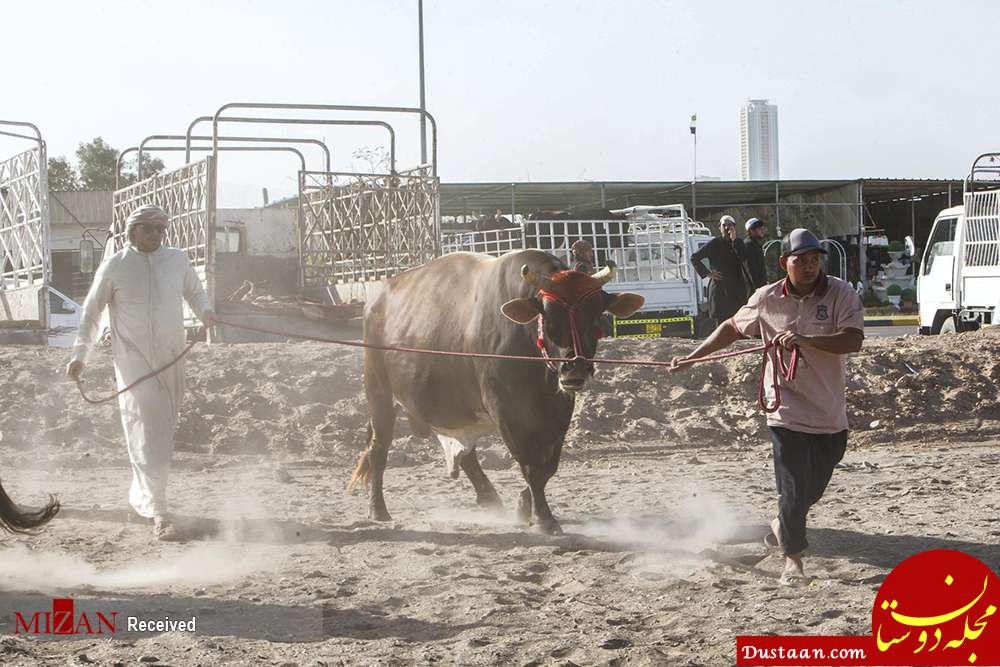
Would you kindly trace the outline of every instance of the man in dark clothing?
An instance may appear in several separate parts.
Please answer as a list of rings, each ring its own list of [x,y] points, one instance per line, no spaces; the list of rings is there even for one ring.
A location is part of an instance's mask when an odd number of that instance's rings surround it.
[[[767,275],[763,247],[763,241],[765,229],[764,222],[758,218],[751,218],[745,223],[746,237],[743,242],[744,246],[744,259],[746,270],[753,291],[767,284]]]
[[[746,303],[748,296],[744,285],[743,262],[743,243],[736,240],[736,224],[732,216],[724,215],[720,220],[721,237],[715,237],[690,257],[697,273],[703,278],[710,277],[710,282],[708,290],[709,316],[717,325],[729,319],[742,306]],[[706,258],[710,262],[707,269],[703,262]]]
[[[589,242],[580,238],[572,244],[571,249],[574,270],[582,272],[591,275],[595,273],[593,248]]]

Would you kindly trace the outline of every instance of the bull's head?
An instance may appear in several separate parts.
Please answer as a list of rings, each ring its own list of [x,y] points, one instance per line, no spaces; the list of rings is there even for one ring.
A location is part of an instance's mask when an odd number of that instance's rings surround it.
[[[614,277],[615,267],[612,263],[592,276],[576,271],[561,271],[550,276],[541,274],[524,265],[521,270],[522,278],[538,291],[537,296],[519,298],[506,302],[500,310],[508,319],[521,324],[528,324],[540,317],[538,343],[543,356],[573,359],[549,366],[557,373],[560,387],[568,391],[580,391],[594,371],[594,364],[590,361],[596,354],[598,341],[602,334],[602,316],[605,311],[617,317],[628,317],[641,307],[645,300],[642,296],[630,293],[609,294],[602,287]]]

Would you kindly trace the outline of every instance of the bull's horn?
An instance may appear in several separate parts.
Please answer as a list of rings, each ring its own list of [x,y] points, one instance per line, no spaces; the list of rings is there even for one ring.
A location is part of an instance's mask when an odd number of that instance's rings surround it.
[[[553,286],[552,280],[529,268],[530,267],[526,264],[521,267],[521,274],[523,279],[535,288],[540,289],[551,290]]]
[[[604,268],[591,276],[602,285],[606,284],[613,279],[616,271],[616,266],[614,262],[610,260],[608,260]]]

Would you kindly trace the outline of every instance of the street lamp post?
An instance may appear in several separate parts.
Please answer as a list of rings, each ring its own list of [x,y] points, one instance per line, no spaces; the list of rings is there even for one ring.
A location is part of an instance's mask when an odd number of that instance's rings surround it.
[[[692,219],[697,221],[697,201],[696,194],[697,172],[697,135],[696,131],[697,115],[693,114],[690,120],[690,130],[693,140],[693,167],[692,190]]]
[[[420,107],[422,113],[426,110],[425,105],[425,80],[424,57],[423,7],[423,0],[418,0],[418,30],[419,52],[419,85]],[[426,141],[426,121],[425,114],[421,113],[420,117],[421,157],[421,165],[427,164]]]

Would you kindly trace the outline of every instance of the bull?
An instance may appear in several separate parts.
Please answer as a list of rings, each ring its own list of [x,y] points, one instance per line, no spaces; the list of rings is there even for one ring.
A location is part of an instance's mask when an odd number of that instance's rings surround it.
[[[383,494],[383,477],[399,404],[405,408],[415,432],[435,435],[444,450],[447,470],[453,479],[463,470],[473,486],[479,506],[499,509],[503,503],[481,467],[474,447],[485,434],[498,432],[520,469],[527,486],[520,494],[518,515],[522,522],[550,535],[562,532],[546,501],[545,486],[556,471],[577,395],[594,372],[593,362],[600,335],[599,320],[605,311],[624,318],[642,306],[643,297],[630,293],[608,294],[601,287],[615,275],[613,263],[592,276],[570,270],[558,258],[534,248],[505,254],[498,258],[470,253],[453,253],[393,277],[367,306],[364,315],[364,342],[381,346],[405,346],[447,351],[573,359],[565,362],[538,362],[443,356],[365,349],[364,382],[369,414],[368,441],[349,484],[350,490],[363,481],[369,488],[369,514],[373,520],[390,521]]]
[[[0,484],[0,529],[16,533],[26,533],[42,526],[52,519],[57,513],[59,509],[59,502],[51,497],[46,505],[40,509],[35,511],[22,510],[18,508]]]

